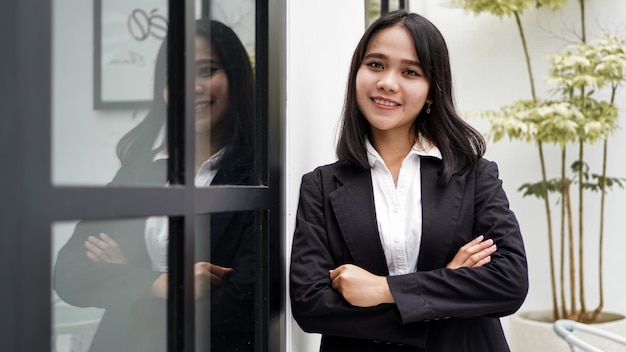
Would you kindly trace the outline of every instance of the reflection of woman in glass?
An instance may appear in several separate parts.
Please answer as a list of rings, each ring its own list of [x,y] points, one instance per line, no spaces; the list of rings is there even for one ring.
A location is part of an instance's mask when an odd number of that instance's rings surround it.
[[[106,308],[90,351],[165,351],[166,321],[168,223],[166,217],[151,217],[146,220],[92,221],[79,223],[72,237],[59,253],[54,275],[55,289],[62,299],[77,306]],[[201,19],[196,22],[196,147],[195,186],[255,184],[256,180],[253,170],[254,77],[246,51],[234,32],[220,22]],[[207,217],[199,217],[196,240],[195,289],[199,326],[204,326],[203,317],[211,317],[211,351],[254,351],[254,324],[255,238],[252,232],[254,218],[248,213],[217,213]],[[167,157],[164,139],[167,103],[166,45],[159,52],[155,69],[154,100],[146,118],[120,140],[117,151],[122,164],[111,186],[144,185],[163,185],[167,182],[165,161]],[[203,346],[209,335],[198,329],[199,345]]]

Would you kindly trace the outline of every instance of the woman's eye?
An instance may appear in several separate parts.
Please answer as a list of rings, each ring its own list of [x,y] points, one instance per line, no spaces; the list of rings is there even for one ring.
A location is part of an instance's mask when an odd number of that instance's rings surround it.
[[[404,72],[406,73],[405,74],[409,75],[410,76],[420,76],[422,75],[418,72],[414,70],[408,70]]]
[[[198,75],[201,77],[206,77],[212,75],[218,69],[212,66],[206,66],[204,67],[200,67],[198,70]]]
[[[373,68],[380,69],[384,68],[383,67],[379,62],[370,62],[372,63],[368,63],[367,65]]]

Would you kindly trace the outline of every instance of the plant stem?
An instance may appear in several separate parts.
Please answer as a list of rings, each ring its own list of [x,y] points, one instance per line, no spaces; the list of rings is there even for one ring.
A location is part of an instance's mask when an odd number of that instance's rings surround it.
[[[547,176],[545,164],[545,160],[542,143],[539,140],[538,145],[542,178],[542,182],[544,187],[544,204],[545,208],[547,225],[550,268],[550,275],[552,295],[553,316],[554,320],[560,319],[558,308],[556,277],[552,229],[551,212],[547,187]],[[519,12],[513,11],[515,18],[523,48],[531,92],[532,100],[537,102],[535,87],[529,52]]]
[[[598,274],[599,296],[599,301],[598,305],[594,310],[589,319],[591,323],[596,320],[603,308],[604,301],[603,278],[603,251],[604,229],[605,198],[606,192],[606,169],[608,149],[608,140],[606,137],[603,142],[603,162],[602,167],[601,190],[600,218],[599,239]]]
[[[569,274],[570,292],[570,310],[568,318],[571,319],[575,319],[576,315],[576,288],[575,284],[576,276],[575,250],[574,245],[574,237],[572,213],[572,209],[570,192],[571,188],[571,183],[568,179],[564,178],[563,181],[566,186],[566,192],[564,196],[564,200],[567,204],[568,239]],[[561,244],[563,250],[565,243]],[[561,304],[566,305],[565,300]]]
[[[550,267],[550,272],[552,296],[553,316],[555,321],[560,318],[558,308],[555,268],[552,227],[551,217],[551,213],[547,189],[547,180],[545,162],[542,143],[538,141],[538,146],[542,178],[542,182],[544,187],[544,202],[546,215],[548,238],[549,263]]]
[[[586,312],[586,302],[584,280],[584,233],[583,224],[584,208],[583,185],[584,181],[583,176],[584,171],[582,164],[579,170],[579,188],[578,186],[579,196],[578,212],[579,218],[579,241],[578,245],[579,251],[579,279],[580,301],[580,315],[581,319],[584,319]],[[579,159],[581,163],[583,162],[584,152],[584,143],[582,139],[579,142]]]
[[[520,16],[518,12],[514,10],[514,14],[521,39],[524,53],[526,61],[527,69],[530,83],[531,93],[533,101],[537,101],[535,89],[535,85],[532,71],[530,58],[526,40],[521,22]]]
[[[585,11],[585,7],[584,0],[579,0],[581,20],[581,38],[583,43],[586,43],[586,30]]]
[[[601,190],[600,218],[599,239],[598,274],[599,296],[599,301],[598,305],[594,310],[590,318],[592,322],[596,320],[603,308],[604,301],[603,278],[603,257],[604,227],[605,206],[606,188],[606,174],[608,155],[608,137],[604,139],[603,146],[603,160],[602,167]],[[615,98],[617,86],[614,84],[612,88],[610,104],[613,105]]]
[[[561,191],[562,203],[561,201],[560,238],[561,243],[560,250],[560,262],[559,266],[560,276],[560,281],[561,317],[568,317],[568,312],[566,303],[565,284],[565,249],[564,251],[565,236],[566,202],[569,209],[569,197],[567,197],[569,192],[565,182],[566,148],[564,144],[561,147]]]

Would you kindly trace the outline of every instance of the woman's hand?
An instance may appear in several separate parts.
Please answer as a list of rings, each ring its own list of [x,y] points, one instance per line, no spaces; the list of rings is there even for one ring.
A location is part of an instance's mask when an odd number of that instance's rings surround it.
[[[117,242],[104,233],[100,233],[99,238],[95,236],[89,236],[85,244],[87,251],[86,255],[91,260],[95,262],[101,262],[123,264],[128,264],[128,261]]]
[[[330,278],[332,282],[332,287],[341,293],[345,300],[354,306],[365,307],[370,307],[385,303],[393,303],[395,302],[389,288],[386,277],[375,275],[355,265],[349,264],[344,264],[330,271]]]
[[[445,267],[449,269],[455,269],[463,267],[473,268],[483,266],[491,261],[491,255],[495,252],[497,248],[492,239],[483,240],[485,236],[481,235],[459,249],[452,261]]]
[[[233,271],[233,269],[216,265],[208,262],[199,262],[195,264],[194,269],[195,297],[198,298],[211,289],[222,285],[226,279]]]
[[[206,262],[199,262],[194,264],[194,277],[195,299],[199,298],[211,289],[222,285],[227,277],[233,272],[233,269],[220,266]],[[168,273],[162,273],[152,285],[150,292],[152,296],[163,298],[167,298]]]

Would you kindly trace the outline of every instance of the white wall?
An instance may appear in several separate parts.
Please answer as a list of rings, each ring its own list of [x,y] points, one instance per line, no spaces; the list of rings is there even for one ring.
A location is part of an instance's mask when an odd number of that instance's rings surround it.
[[[301,175],[319,165],[334,161],[335,140],[351,54],[363,30],[363,0],[326,1],[288,2],[287,29],[287,213],[288,245],[293,231]],[[518,99],[530,99],[530,92],[521,43],[514,18],[501,19],[487,14],[478,16],[445,6],[445,1],[412,0],[411,10],[426,16],[441,30],[449,46],[458,110],[494,109]],[[522,309],[543,309],[549,307],[550,294],[545,221],[542,204],[535,199],[523,198],[517,189],[523,182],[539,181],[538,153],[533,145],[504,141],[496,144],[490,143],[486,157],[497,162],[512,207],[519,219],[527,249],[531,284],[527,299]],[[531,54],[538,96],[548,97],[547,87],[542,78],[546,72],[548,63],[543,55],[561,50],[578,25],[578,1],[571,0],[563,10],[555,12],[543,8],[526,12],[522,18]],[[626,314],[626,283],[623,279],[626,273],[622,252],[626,245],[623,229],[626,219],[623,215],[626,208],[626,191],[619,189],[608,196],[605,237],[605,309]],[[626,35],[626,2],[619,0],[594,1],[586,0],[588,35],[590,40],[604,29]],[[626,165],[621,154],[626,147],[626,91],[622,89],[617,100],[620,109],[622,129],[611,139],[608,175],[626,177]],[[297,325],[290,320],[292,351],[305,352],[318,350],[320,336],[302,333]],[[587,150],[592,165],[598,165],[601,153],[598,146]],[[487,125],[484,121],[472,119],[471,123],[485,133]],[[593,262],[598,247],[591,241],[588,262]],[[587,281],[598,280],[594,269],[587,272]],[[595,292],[588,291],[589,305],[595,306]],[[588,235],[597,229],[589,223]],[[547,148],[546,153],[554,154],[554,148]],[[596,202],[587,206],[591,209],[597,208]],[[552,166],[558,159],[549,157]]]
[[[287,112],[286,116],[287,146],[286,150],[287,166],[286,188],[287,220],[287,248],[290,248],[301,176],[316,166],[333,162],[335,141],[352,52],[364,29],[365,14],[362,0],[339,1],[333,0],[318,0],[314,1],[287,1]],[[306,352],[319,350],[319,335],[304,334],[291,319],[290,307],[287,308],[287,345],[290,351]]]

